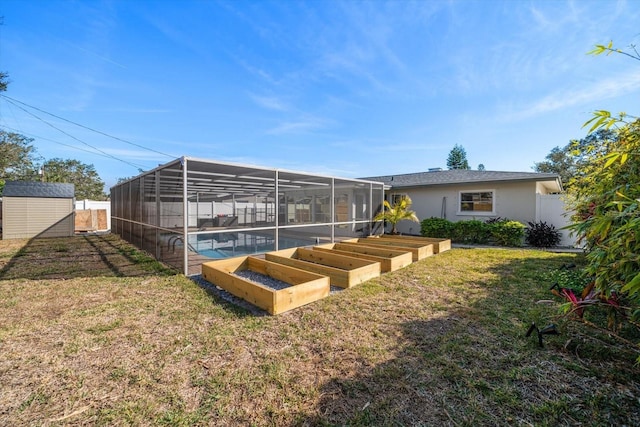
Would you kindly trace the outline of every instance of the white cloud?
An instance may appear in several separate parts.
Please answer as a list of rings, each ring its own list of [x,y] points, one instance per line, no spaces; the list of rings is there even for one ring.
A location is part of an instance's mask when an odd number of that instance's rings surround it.
[[[327,128],[331,122],[325,119],[317,117],[304,117],[298,120],[293,120],[284,122],[273,128],[266,131],[267,134],[277,135],[288,134],[296,134],[307,133],[318,130]]]
[[[252,94],[248,94],[257,105],[269,110],[280,111],[288,111],[290,108],[284,101],[277,97],[271,96],[261,96]]]
[[[615,98],[636,91],[640,89],[640,72],[636,71],[627,74],[610,78],[594,83],[589,87],[581,88],[577,88],[570,91],[558,91],[547,96],[511,114],[504,115],[506,119],[513,120],[519,120],[559,110],[570,107],[588,104],[597,101]]]
[[[124,65],[104,55],[102,55],[92,50],[86,49],[82,47],[67,41],[66,43],[70,46],[83,52],[93,56],[103,61],[124,69],[128,68]]]

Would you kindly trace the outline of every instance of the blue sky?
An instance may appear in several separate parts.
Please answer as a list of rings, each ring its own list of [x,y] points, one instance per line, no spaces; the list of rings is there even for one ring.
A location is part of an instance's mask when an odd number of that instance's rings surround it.
[[[528,171],[554,147],[585,136],[582,124],[598,109],[639,114],[640,63],[619,55],[593,57],[585,54],[596,45],[613,41],[621,49],[640,41],[640,4],[636,1],[318,1],[108,1],[2,0],[0,11],[5,23],[0,28],[0,69],[9,73],[11,82],[6,95],[23,104],[0,99],[0,127],[32,137],[41,157],[74,158],[94,165],[107,186],[182,155],[348,177],[418,172],[433,167],[446,167],[446,157],[455,144],[464,146],[472,169],[482,162],[487,170]],[[46,112],[116,137],[112,138],[73,125]]]

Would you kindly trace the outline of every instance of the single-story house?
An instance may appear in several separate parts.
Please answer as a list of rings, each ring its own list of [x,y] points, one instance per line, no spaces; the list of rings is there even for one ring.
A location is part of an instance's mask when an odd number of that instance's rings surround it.
[[[569,218],[565,216],[564,204],[559,195],[563,190],[560,175],[550,173],[515,172],[434,169],[426,172],[368,177],[363,179],[382,182],[386,185],[385,197],[391,203],[403,196],[409,196],[413,203],[411,208],[421,220],[432,217],[444,218],[454,222],[473,219],[484,220],[497,217],[520,221],[525,225],[529,222],[545,221],[559,229],[567,225]],[[407,234],[420,234],[420,225],[410,221],[401,221],[397,227],[399,232]],[[564,229],[562,245],[574,244],[568,232]]]
[[[2,239],[42,237],[65,237],[74,235],[74,185],[66,183],[47,183],[37,182],[7,181],[3,190],[2,211]]]

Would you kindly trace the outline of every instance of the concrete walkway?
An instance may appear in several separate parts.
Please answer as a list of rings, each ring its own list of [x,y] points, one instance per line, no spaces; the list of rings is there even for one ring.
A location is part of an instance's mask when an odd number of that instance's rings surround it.
[[[557,253],[585,253],[585,249],[583,248],[562,247],[546,248],[540,248],[528,246],[515,247],[511,247],[488,245],[480,245],[468,244],[452,243],[451,248],[473,249],[477,249],[481,248],[488,249],[503,249],[534,250]]]

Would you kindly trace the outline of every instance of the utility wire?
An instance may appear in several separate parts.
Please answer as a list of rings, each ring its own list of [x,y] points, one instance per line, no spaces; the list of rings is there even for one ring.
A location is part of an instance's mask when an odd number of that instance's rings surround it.
[[[8,102],[12,102],[17,106],[15,103],[28,107],[56,118],[77,126],[102,135],[137,147],[146,150],[174,159],[177,157],[143,146],[106,133],[78,123],[72,121],[43,110],[37,107],[28,104],[10,97],[0,93],[0,97],[5,98]]]
[[[0,127],[26,135],[37,139],[52,142],[64,146],[96,155],[107,157],[100,153],[80,147],[69,144],[64,143],[45,137],[22,131],[21,129],[14,128],[10,126],[4,124],[0,124]]]
[[[95,151],[69,144],[68,144],[35,134],[27,132],[25,132],[21,129],[16,128],[9,126],[5,124],[0,124],[0,127],[23,134],[34,138],[40,140],[52,142],[56,144],[72,148],[73,149],[100,156],[110,158],[112,158],[108,155],[104,155],[101,153],[96,153]],[[18,120],[15,116],[12,109],[10,108],[11,113],[15,121],[18,122]],[[146,168],[142,165],[135,164],[140,169]],[[9,104],[7,105],[10,107],[13,105]]]
[[[8,102],[12,104],[26,113],[41,121],[51,127],[57,130],[67,136],[101,153],[105,156],[124,163],[136,168],[137,169],[141,169],[140,165],[137,165],[128,161],[118,158],[97,148],[66,132],[50,123],[33,113],[29,111],[23,107],[13,102],[10,98],[3,95],[0,95],[5,98]]]

